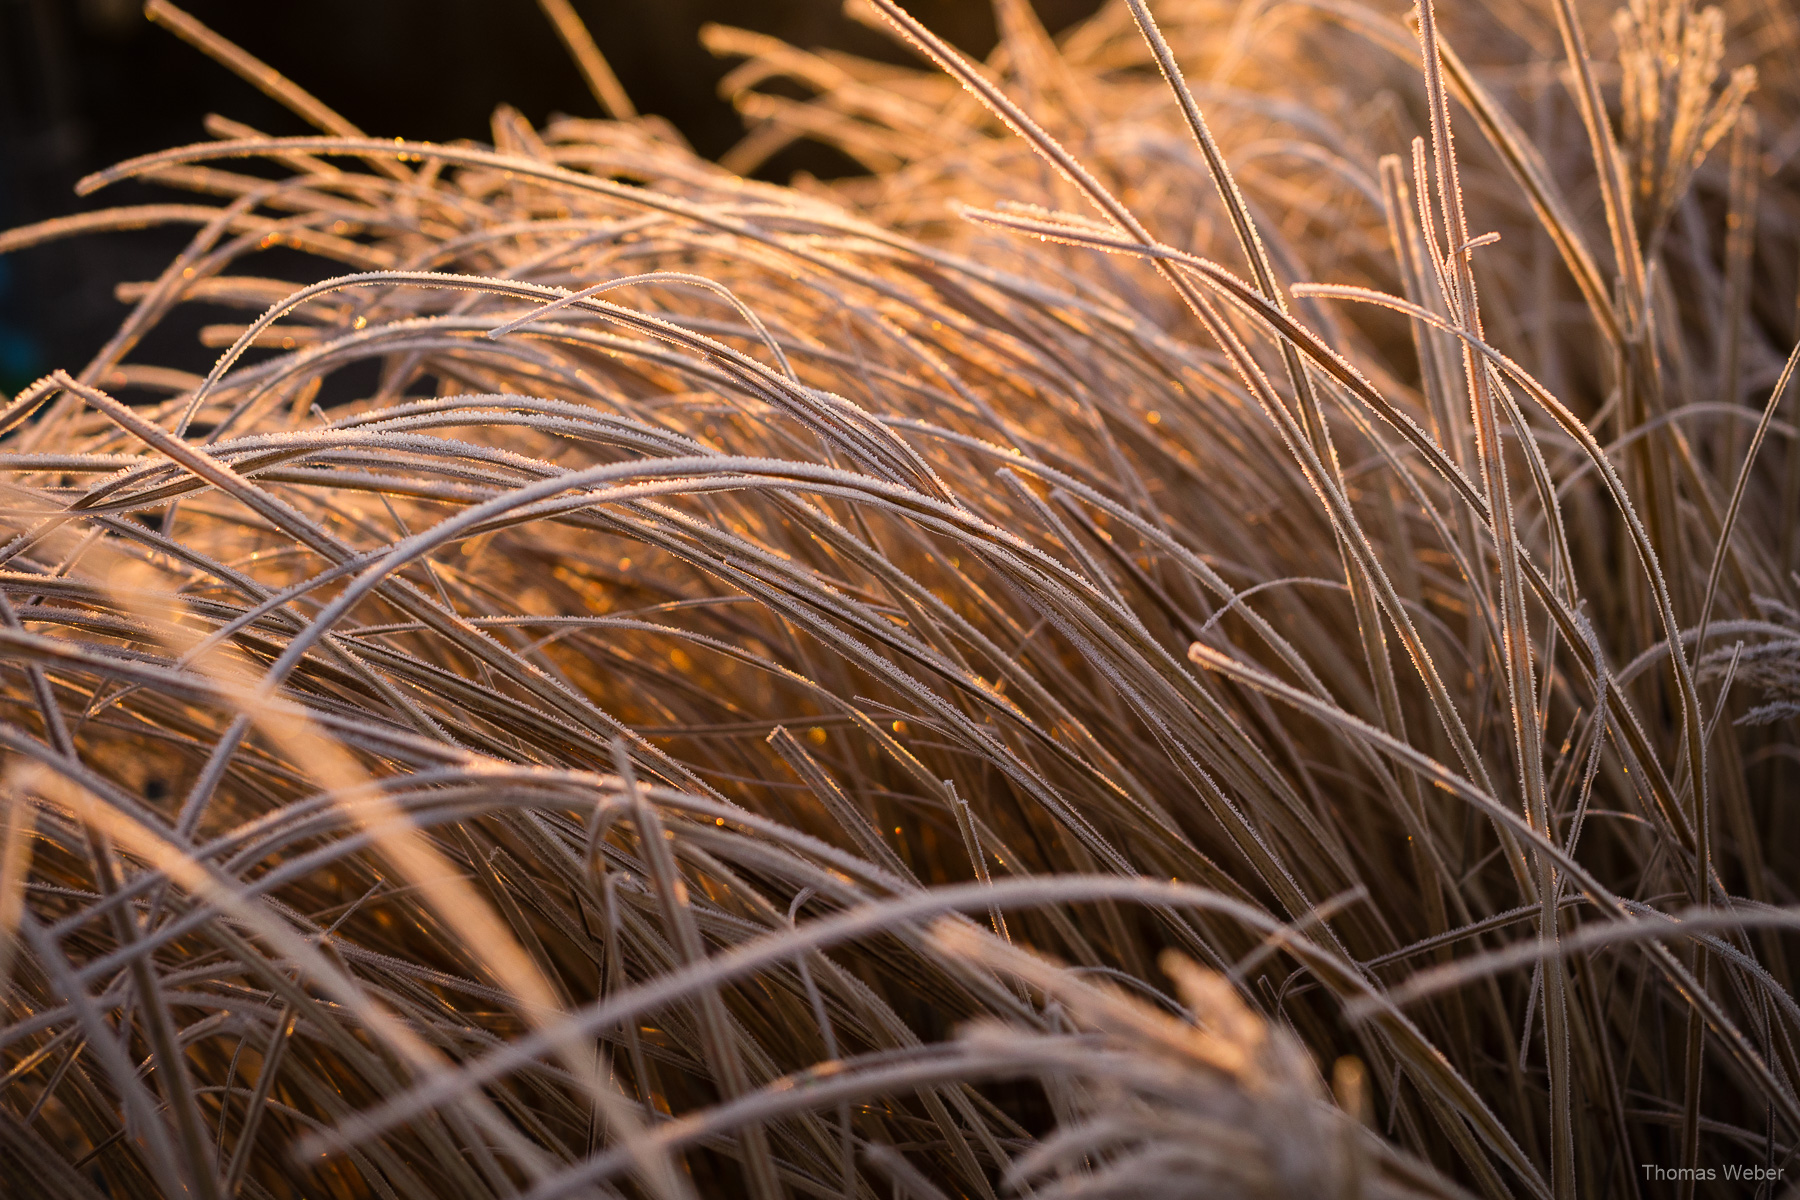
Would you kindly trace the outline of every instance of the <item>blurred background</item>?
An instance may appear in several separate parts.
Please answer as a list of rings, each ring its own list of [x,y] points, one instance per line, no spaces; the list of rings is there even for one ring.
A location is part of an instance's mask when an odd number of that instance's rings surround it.
[[[0,229],[91,208],[140,201],[152,194],[127,185],[81,201],[71,187],[84,174],[133,155],[206,138],[201,118],[214,111],[277,135],[316,132],[250,86],[141,15],[140,0],[0,0]],[[187,11],[291,78],[373,135],[488,140],[488,116],[497,102],[510,102],[537,124],[555,112],[598,116],[598,107],[534,0],[258,0],[182,0]],[[892,41],[841,16],[840,0],[573,0],[638,109],[668,118],[707,157],[726,151],[744,131],[737,115],[715,92],[730,63],[714,59],[698,43],[700,26],[713,21],[753,28],[805,47],[827,46],[898,62],[910,61]],[[153,278],[192,231],[180,229],[77,238],[0,258],[0,388],[8,395],[52,367],[80,368],[105,340],[125,312],[112,293],[119,281]],[[997,37],[987,0],[908,0],[912,12],[966,51],[985,57]],[[822,147],[802,145],[771,160],[761,176],[782,181],[798,169],[829,177],[855,170],[849,161]],[[1100,0],[1034,0],[1052,33],[1093,12]],[[211,360],[193,345],[178,357]]]

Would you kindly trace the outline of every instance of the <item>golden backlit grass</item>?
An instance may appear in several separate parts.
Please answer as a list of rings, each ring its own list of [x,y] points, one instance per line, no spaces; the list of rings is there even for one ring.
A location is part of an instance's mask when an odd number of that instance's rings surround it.
[[[0,252],[72,234],[173,224],[195,232],[161,277],[119,286],[130,315],[90,364],[45,378],[1,411],[0,744],[8,753],[0,847],[0,1179],[49,1197],[996,1197],[1640,1195],[1642,1165],[1787,1164],[1800,1132],[1800,1010],[1792,997],[1800,696],[1800,455],[1791,378],[1800,241],[1800,20],[1778,2],[1458,0],[1431,7],[1116,0],[1053,42],[1022,0],[996,0],[1000,48],[971,63],[887,0],[851,7],[919,56],[905,68],[708,28],[748,135],[717,165],[631,106],[566,2],[543,4],[613,121],[494,114],[491,145],[376,139],[163,1],[149,14],[312,121],[319,136],[281,139],[215,116],[212,141],[121,164],[82,189],[135,179],[193,194],[0,233]],[[742,178],[796,138],[836,145],[869,174],[783,187]],[[223,355],[204,379],[137,357],[144,337],[185,304]]]

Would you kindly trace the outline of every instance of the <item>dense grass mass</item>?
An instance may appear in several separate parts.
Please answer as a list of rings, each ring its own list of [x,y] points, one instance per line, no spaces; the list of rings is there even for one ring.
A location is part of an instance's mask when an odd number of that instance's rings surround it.
[[[918,53],[906,69],[709,29],[750,132],[719,165],[631,106],[562,0],[543,0],[612,120],[493,115],[491,146],[376,139],[160,0],[150,15],[313,121],[319,136],[282,139],[211,117],[213,141],[121,164],[83,190],[132,179],[191,193],[0,234],[0,252],[68,235],[175,223],[195,232],[161,277],[119,286],[130,315],[92,362],[35,383],[1,411],[0,1179],[19,1197],[238,1197],[1239,1197],[1662,1196],[1751,1193],[1724,1166],[1800,1169],[1800,1021],[1790,964],[1800,926],[1800,448],[1792,374],[1800,239],[1800,19],[1784,1],[1451,0],[1406,14],[1394,1],[1120,0],[1053,42],[1023,0],[996,0],[1001,47],[972,64],[887,0],[854,9]],[[204,379],[139,356],[145,338],[182,306],[202,306],[219,363]],[[742,177],[801,137],[838,146],[869,174],[779,187]]]

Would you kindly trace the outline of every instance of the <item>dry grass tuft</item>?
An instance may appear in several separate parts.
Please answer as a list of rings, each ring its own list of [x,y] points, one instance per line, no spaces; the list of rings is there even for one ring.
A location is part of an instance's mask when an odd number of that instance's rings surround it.
[[[1,411],[0,736],[0,1179],[45,1197],[937,1197],[1648,1195],[1640,1167],[1800,1166],[1800,1010],[1793,999],[1800,684],[1800,446],[1793,375],[1800,212],[1800,20],[1774,0],[1635,0],[1615,19],[1601,0],[1465,0],[1406,16],[1344,0],[1270,3],[1116,1],[1054,43],[1020,0],[995,0],[1004,40],[988,63],[967,62],[887,0],[857,8],[929,60],[907,70],[709,29],[750,132],[721,166],[696,159],[657,119],[636,117],[566,3],[543,4],[616,122],[494,114],[492,146],[375,139],[163,2],[150,14],[316,123],[319,137],[278,138],[214,117],[215,140],[119,165],[83,188],[141,179],[200,199],[102,210],[0,235],[0,252],[69,234],[177,223],[196,232],[160,278],[120,286],[131,315],[89,365],[33,384]],[[795,138],[829,141],[871,169],[867,178],[778,188],[739,177]],[[135,357],[144,338],[181,305],[203,305],[219,364],[201,379]]]

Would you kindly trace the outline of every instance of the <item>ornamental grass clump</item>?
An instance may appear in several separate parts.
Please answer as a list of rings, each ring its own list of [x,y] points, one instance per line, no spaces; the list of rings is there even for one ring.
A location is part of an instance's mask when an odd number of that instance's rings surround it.
[[[916,55],[907,68],[708,28],[748,134],[717,164],[632,107],[565,0],[542,0],[610,119],[493,114],[491,145],[375,138],[163,0],[148,15],[286,103],[321,132],[282,138],[212,116],[209,141],[116,165],[80,190],[136,179],[188,197],[91,211],[0,235],[0,248],[159,224],[193,231],[161,276],[118,286],[129,315],[92,361],[35,382],[1,410],[0,1177],[21,1196],[252,1197],[1381,1197],[1652,1195],[1644,1171],[1800,1170],[1800,1010],[1793,998],[1800,785],[1800,453],[1792,383],[1800,235],[1800,21],[1778,2],[1459,0],[1442,6],[1120,0],[1053,40],[1023,0],[996,0],[999,48],[972,62],[888,0],[850,6]],[[867,173],[782,187],[744,177],[796,139],[836,146]],[[163,321],[196,310],[218,362],[203,378],[141,355]]]

